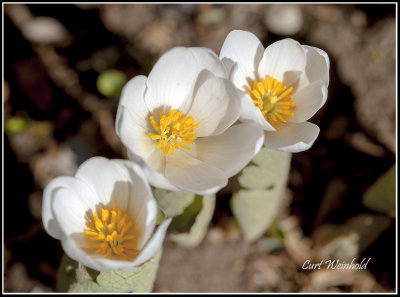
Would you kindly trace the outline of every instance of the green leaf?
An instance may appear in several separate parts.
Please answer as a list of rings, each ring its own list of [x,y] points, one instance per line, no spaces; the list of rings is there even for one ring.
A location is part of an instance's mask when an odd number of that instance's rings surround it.
[[[116,98],[120,95],[122,88],[126,82],[127,78],[125,74],[121,71],[117,70],[107,70],[103,72],[102,72],[97,79],[97,88],[100,93],[106,97]]]
[[[78,283],[85,283],[91,281],[93,281],[99,273],[94,270],[90,269],[91,268],[86,267],[80,263],[78,263],[78,266],[76,270],[76,279]]]
[[[114,270],[109,273],[99,273],[95,281],[91,280],[90,270],[79,264],[76,270],[76,278],[78,280],[69,287],[69,292],[78,292],[82,293],[93,292],[104,292],[121,293],[134,292],[147,293],[152,291],[152,290],[162,253],[161,248],[153,258],[143,264],[128,271],[124,271]],[[79,281],[78,277],[81,278]]]
[[[64,254],[61,260],[60,266],[59,267],[57,271],[56,284],[56,291],[59,292],[67,292],[69,288],[72,283],[76,282],[76,270],[78,267],[78,263],[70,258],[65,254]]]
[[[162,253],[161,248],[153,258],[139,267],[135,268],[130,271],[113,271],[109,274],[100,274],[97,278],[97,282],[101,288],[106,288],[112,292],[151,292],[158,268]]]
[[[95,279],[99,274],[99,272],[92,269],[86,267],[81,264],[70,258],[64,253],[59,268],[57,272],[56,285],[56,291],[61,292],[67,292],[70,288],[79,286],[88,283],[87,285]],[[96,287],[96,284],[91,284],[91,286]]]
[[[238,179],[241,186],[250,189],[261,189],[272,188],[276,185],[273,182],[274,178],[271,178],[273,174],[270,168],[266,167],[256,166],[250,165],[243,169],[241,174]]]
[[[396,208],[396,169],[394,164],[388,171],[384,174],[369,188],[368,188],[363,197],[363,204],[367,207],[373,210],[385,213],[394,213]]]
[[[71,285],[68,291],[68,292],[73,293],[87,293],[106,292],[110,292],[106,290],[105,291],[101,289],[99,285],[95,282],[91,281],[90,282],[80,283],[76,282]]]
[[[215,206],[215,195],[200,196],[189,192],[175,192],[156,188],[152,191],[158,203],[158,207],[164,212],[167,217],[173,217],[172,221],[169,227],[169,238],[181,245],[187,247],[193,247],[199,245],[206,234],[209,223],[212,218]]]
[[[284,152],[262,148],[260,152],[255,156],[250,165],[243,169],[238,178],[241,188],[232,195],[231,204],[232,211],[247,241],[252,242],[258,238],[268,229],[276,215],[278,209],[282,194],[286,186],[290,166],[291,154]]]
[[[169,228],[171,232],[180,233],[184,232],[188,232],[192,226],[195,222],[196,218],[199,214],[202,209],[203,205],[202,196],[199,196],[195,195],[194,198],[193,202],[187,206],[181,214],[174,217],[171,223]]]
[[[168,217],[174,217],[180,214],[182,214],[186,207],[192,203],[195,198],[195,194],[187,192],[175,192],[163,189],[155,188],[153,191],[154,196],[157,201],[158,206],[164,213]]]
[[[156,224],[158,225],[162,223],[165,220],[166,216],[164,212],[159,208],[157,214]]]
[[[188,217],[193,217],[199,206],[201,206],[200,210],[196,216],[194,216],[195,219],[191,226],[190,230],[186,232],[180,233],[171,233],[169,236],[170,239],[185,247],[191,248],[199,245],[204,238],[207,232],[209,224],[212,218],[214,212],[216,200],[216,195],[196,196],[194,203],[188,207],[192,209],[185,209],[184,214],[189,213]],[[184,221],[188,222],[187,218],[185,220],[179,222],[181,223]],[[177,217],[172,221],[171,226],[173,223]]]
[[[286,236],[284,232],[279,225],[280,224],[276,221],[278,220],[274,220],[270,226],[268,231],[271,236],[272,237],[282,241],[284,241]]]
[[[246,239],[250,242],[255,240],[261,236],[268,228],[274,219],[278,205],[279,196],[280,191],[274,190],[241,190],[233,195],[231,202],[231,206],[233,213],[238,221],[240,227],[243,232]]]

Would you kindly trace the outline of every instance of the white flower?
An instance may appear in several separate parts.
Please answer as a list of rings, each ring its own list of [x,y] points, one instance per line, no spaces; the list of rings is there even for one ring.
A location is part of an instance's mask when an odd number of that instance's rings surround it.
[[[258,122],[265,130],[264,146],[274,149],[289,152],[298,152],[310,148],[319,134],[319,127],[307,121],[323,106],[327,98],[327,89],[329,82],[329,58],[323,50],[305,45],[300,45],[297,41],[290,39],[284,39],[268,46],[265,50],[256,36],[249,32],[236,30],[229,33],[221,49],[220,58],[230,73],[230,80],[241,90],[247,94],[243,96],[241,120]]]
[[[157,62],[148,77],[137,76],[130,80],[123,89],[116,119],[116,130],[123,143],[127,147],[129,158],[141,163],[151,184],[157,187],[178,191],[188,191],[203,195],[213,193],[227,184],[228,178],[240,171],[254,156],[263,144],[263,131],[256,123],[241,123],[233,125],[239,119],[241,107],[240,93],[227,78],[226,70],[216,54],[205,48],[192,48],[176,47],[165,53]]]
[[[153,234],[156,225],[157,211],[157,205],[141,167],[129,161],[119,160],[110,160],[100,157],[94,157],[83,163],[77,171],[74,177],[57,177],[46,186],[43,197],[42,218],[45,229],[53,237],[60,240],[65,251],[69,257],[93,269],[103,272],[108,272],[112,270],[126,270],[139,265],[152,258],[162,244],[167,229],[171,219],[165,220]]]

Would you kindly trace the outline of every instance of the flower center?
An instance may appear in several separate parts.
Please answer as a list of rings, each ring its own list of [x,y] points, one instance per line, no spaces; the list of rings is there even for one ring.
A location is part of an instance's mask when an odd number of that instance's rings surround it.
[[[88,239],[94,243],[88,247],[96,250],[96,254],[98,254],[110,256],[114,254],[128,260],[131,260],[137,256],[139,252],[137,249],[137,240],[139,233],[135,225],[135,221],[129,219],[127,214],[126,214],[116,206],[111,210],[103,208],[101,210],[101,219],[95,211],[92,218],[88,219],[86,225],[89,229],[85,229],[84,233]]]
[[[190,116],[182,117],[183,112],[176,109],[170,111],[168,116],[161,112],[160,113],[160,123],[157,123],[153,116],[150,116],[150,121],[156,133],[148,133],[149,137],[154,140],[159,140],[156,146],[158,149],[162,148],[162,152],[165,157],[170,150],[170,155],[174,155],[175,150],[179,149],[179,146],[189,150],[192,149],[184,143],[194,144],[193,140],[197,138],[197,134],[191,133],[200,126],[198,124],[194,125],[194,118]]]
[[[278,121],[283,123],[287,122],[286,121],[285,117],[293,116],[295,107],[295,102],[291,99],[290,95],[292,94],[293,88],[292,87],[288,88],[283,83],[272,77],[265,77],[264,82],[260,82],[256,80],[253,83],[253,87],[251,91],[247,92],[251,97],[254,103],[261,111],[266,121],[268,121],[271,125],[275,127],[275,125]]]

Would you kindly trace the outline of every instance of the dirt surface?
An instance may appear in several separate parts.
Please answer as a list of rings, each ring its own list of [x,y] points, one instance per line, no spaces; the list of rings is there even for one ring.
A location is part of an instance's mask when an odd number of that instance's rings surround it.
[[[52,178],[62,175],[73,175],[79,165],[88,158],[99,155],[109,158],[126,158],[126,153],[113,127],[119,98],[106,98],[95,85],[98,75],[109,69],[121,70],[128,78],[141,74],[147,75],[157,58],[173,46],[206,46],[218,53],[227,34],[234,29],[250,30],[266,45],[286,37],[294,38],[303,44],[319,47],[329,54],[331,65],[327,104],[310,120],[321,128],[321,133],[312,148],[302,153],[293,154],[288,184],[276,222],[286,235],[280,245],[274,245],[275,234],[270,230],[254,243],[246,242],[230,211],[228,197],[219,193],[213,219],[206,237],[199,246],[191,249],[181,247],[167,238],[164,244],[161,262],[153,292],[395,292],[397,275],[396,264],[396,217],[394,212],[381,214],[362,205],[362,198],[367,188],[392,166],[396,159],[396,8],[394,4],[298,5],[285,17],[292,33],[284,35],[271,24],[271,5],[263,4],[168,4],[34,4],[26,5],[4,4],[4,46],[3,107],[5,121],[19,117],[25,120],[4,127],[4,167],[3,226],[4,273],[3,292],[54,292],[56,272],[63,253],[60,243],[45,233],[41,221],[41,200],[44,187]],[[372,258],[366,270],[306,270],[301,268],[306,258],[316,261],[345,254],[358,260]],[[347,234],[334,242],[325,241],[331,229],[351,228],[356,220],[361,228],[356,230],[369,242],[353,252],[354,238]]]

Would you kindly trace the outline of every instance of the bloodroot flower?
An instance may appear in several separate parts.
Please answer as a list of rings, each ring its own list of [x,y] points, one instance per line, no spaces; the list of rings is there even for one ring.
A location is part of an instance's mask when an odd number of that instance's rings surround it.
[[[226,69],[215,53],[205,48],[192,48],[176,47],[165,53],[157,62],[148,77],[137,76],[130,80],[123,89],[116,119],[116,131],[127,148],[129,157],[142,165],[151,184],[157,187],[178,191],[188,191],[203,195],[214,193],[227,184],[228,178],[239,172],[254,156],[263,145],[263,132],[256,123],[236,123],[239,118],[241,109],[240,93],[227,78]]]
[[[93,269],[103,272],[114,270],[127,270],[143,263],[152,258],[162,244],[167,229],[171,219],[166,220],[153,232],[156,226],[157,210],[156,202],[142,170],[138,165],[128,161],[118,160],[110,160],[100,157],[94,157],[83,163],[79,168],[74,177],[57,177],[48,184],[44,190],[42,214],[42,218],[45,229],[53,237],[60,240],[63,248],[69,257]]]
[[[265,136],[264,145],[272,149],[290,152],[297,152],[307,150],[313,144],[319,133],[319,127],[307,121],[323,106],[327,98],[327,89],[329,82],[329,58],[323,50],[305,45],[300,45],[297,41],[290,39],[284,39],[268,46],[265,50],[256,36],[249,32],[236,30],[229,33],[221,49],[220,58],[230,73],[230,80],[245,94],[242,99],[242,109],[241,120],[258,122],[265,129]]]

